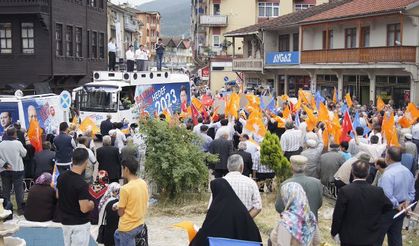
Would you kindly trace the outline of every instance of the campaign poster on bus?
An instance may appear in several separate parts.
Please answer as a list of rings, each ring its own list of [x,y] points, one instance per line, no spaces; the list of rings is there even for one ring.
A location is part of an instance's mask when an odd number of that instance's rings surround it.
[[[46,134],[58,134],[59,124],[64,121],[64,116],[61,112],[59,106],[59,100],[58,96],[56,97],[42,98],[38,98],[23,100],[22,103],[24,114],[26,127],[29,128],[30,120],[37,120],[42,128]]]
[[[190,105],[191,100],[190,95],[190,86],[189,82],[184,82],[182,83],[173,83],[141,85],[136,85],[135,102],[139,106],[140,112],[144,112],[152,116],[156,113],[159,115],[167,108],[171,113],[179,113],[186,110],[187,106]]]
[[[0,105],[0,139],[3,134],[6,128],[16,122],[19,118],[18,103],[16,102],[1,102]]]

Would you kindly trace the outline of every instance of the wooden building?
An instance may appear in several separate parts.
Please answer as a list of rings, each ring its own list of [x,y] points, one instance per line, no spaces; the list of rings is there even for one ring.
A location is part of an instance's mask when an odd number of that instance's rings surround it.
[[[91,80],[93,70],[105,70],[107,66],[107,0],[0,0],[0,94],[12,93],[17,89],[23,90],[26,94],[37,93],[44,93],[50,91],[58,92],[64,89],[70,89]]]

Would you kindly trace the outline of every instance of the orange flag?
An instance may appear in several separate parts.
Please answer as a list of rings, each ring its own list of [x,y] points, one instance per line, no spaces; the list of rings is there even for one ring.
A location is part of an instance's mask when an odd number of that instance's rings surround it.
[[[333,131],[333,135],[334,141],[336,144],[340,144],[341,128],[341,126],[339,121],[339,117],[337,113],[335,113],[331,126]]]
[[[336,87],[334,87],[333,96],[333,103],[337,103]]]
[[[376,106],[378,111],[382,111],[384,109],[385,105],[385,104],[380,96],[379,95],[377,99]]]
[[[188,233],[188,238],[190,243],[193,239],[194,239],[197,233],[197,232],[194,227],[194,224],[190,221],[183,221],[179,223],[173,225],[173,227],[175,227],[183,229]]]
[[[350,93],[347,93],[345,97],[347,105],[349,106],[347,107],[352,107],[353,103],[351,98]]]
[[[406,114],[408,114],[408,116],[410,119],[410,123],[413,124],[414,124],[419,116],[419,111],[416,106],[415,104],[411,103],[409,103],[406,110]]]
[[[316,110],[317,109],[315,100],[313,96],[311,98],[311,106],[313,110]]]
[[[400,147],[399,140],[395,126],[393,126],[391,130],[391,137],[389,143],[390,146],[395,146]]]
[[[92,131],[92,133],[93,137],[94,136],[98,133],[100,132],[100,130],[99,128],[93,121],[90,117],[86,117],[81,123],[79,127],[79,130],[83,132],[87,131],[90,127]]]
[[[230,96],[228,102],[227,100],[226,114],[232,116],[233,116],[236,118],[238,118],[238,113],[240,101],[240,98],[238,94],[236,93],[232,93]]]
[[[410,128],[411,126],[411,124],[409,120],[406,116],[404,116],[400,118],[398,122],[401,127],[404,128]]]
[[[308,117],[306,121],[307,125],[307,129],[310,131],[311,131],[315,128],[317,123],[317,119],[314,114],[313,111],[306,106],[304,105],[302,105],[303,108],[306,112]]]
[[[394,116],[393,111],[388,118],[387,114],[386,112],[383,118],[382,126],[382,130],[387,141],[389,144],[391,141],[391,139],[393,135],[392,130],[393,132],[393,128],[395,128],[395,123]]]
[[[329,117],[328,110],[324,103],[320,102],[319,107],[319,111],[318,120],[324,122],[328,121],[329,119],[330,121]]]
[[[36,152],[38,152],[42,151],[42,132],[43,132],[39,124],[38,120],[31,120],[30,123],[28,131],[28,137],[32,146],[33,146]]]
[[[307,98],[303,90],[301,89],[299,89],[298,94],[299,101],[301,98],[301,102],[306,104],[308,105],[309,103]]]
[[[284,102],[288,100],[289,98],[289,96],[285,94],[280,97],[283,102],[284,100]]]
[[[289,119],[290,115],[291,117],[291,112],[289,106],[287,105],[283,111],[282,114],[283,112],[283,118],[285,119]]]
[[[171,115],[170,111],[166,108],[165,108],[162,113],[165,115],[165,119],[167,122],[171,122]]]
[[[324,146],[328,146],[329,144],[329,132],[327,128],[327,126],[322,133],[322,137]]]
[[[72,124],[78,125],[77,124],[79,123],[79,119],[77,115],[74,115],[73,119],[72,120]]]
[[[191,102],[195,107],[198,111],[202,111],[203,105],[200,100],[194,97]]]

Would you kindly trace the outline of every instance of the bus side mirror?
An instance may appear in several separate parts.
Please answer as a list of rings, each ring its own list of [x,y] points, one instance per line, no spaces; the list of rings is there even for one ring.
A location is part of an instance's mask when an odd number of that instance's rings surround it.
[[[112,103],[117,103],[117,97],[116,93],[112,93],[112,97],[111,101],[112,99]]]

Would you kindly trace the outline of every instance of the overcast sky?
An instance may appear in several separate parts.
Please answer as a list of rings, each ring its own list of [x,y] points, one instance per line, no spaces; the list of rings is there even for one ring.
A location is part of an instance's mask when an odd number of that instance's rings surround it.
[[[111,0],[112,3],[116,4],[120,4],[128,2],[133,5],[137,5],[142,4],[148,2],[155,1],[153,0]]]

